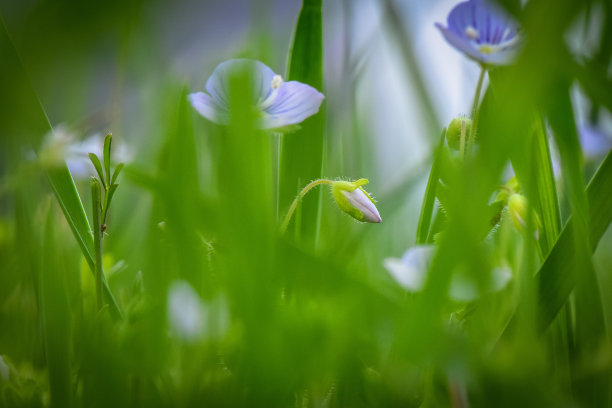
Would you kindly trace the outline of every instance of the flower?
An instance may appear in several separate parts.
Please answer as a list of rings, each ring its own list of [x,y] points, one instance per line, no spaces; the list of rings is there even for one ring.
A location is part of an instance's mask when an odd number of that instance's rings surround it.
[[[297,81],[284,81],[282,77],[276,74],[266,65],[258,61],[246,59],[231,59],[218,65],[205,85],[208,93],[198,92],[190,94],[189,99],[193,107],[204,117],[218,124],[227,125],[230,120],[229,90],[232,77],[242,72],[246,72],[252,75],[251,79],[253,86],[251,92],[251,101],[253,105],[261,114],[260,121],[258,127],[262,129],[275,129],[297,124],[318,112],[320,106],[325,96],[312,87]]]
[[[41,164],[46,167],[54,167],[62,164],[65,162],[70,172],[75,179],[85,179],[96,174],[88,154],[93,153],[99,157],[103,157],[103,150],[105,135],[98,132],[91,135],[83,140],[79,140],[76,134],[66,125],[61,124],[44,136],[43,141],[38,157]],[[125,143],[117,141],[113,138],[113,161],[122,162],[128,162],[132,160],[133,154]]]
[[[395,281],[407,291],[412,292],[417,292],[423,289],[428,272],[430,268],[431,262],[436,249],[434,245],[418,245],[407,250],[403,255],[401,259],[397,258],[386,258],[383,264]],[[454,273],[450,284],[449,295],[453,300],[463,302],[475,300],[479,294],[478,286],[470,279],[459,273]],[[504,289],[512,277],[512,273],[510,269],[506,267],[497,267],[492,270],[488,288],[488,292],[495,292]]]
[[[435,24],[449,43],[458,50],[466,54],[470,58],[482,64],[489,65],[507,65],[512,61],[518,51],[520,39],[516,22],[501,10],[485,0],[471,0],[457,4],[447,16],[447,28],[438,23]]]
[[[361,186],[365,185],[370,182],[366,179],[360,179],[353,182],[343,181],[334,181],[331,186],[332,190],[332,194],[336,202],[340,209],[361,222],[380,223],[382,220],[376,207],[373,199]]]

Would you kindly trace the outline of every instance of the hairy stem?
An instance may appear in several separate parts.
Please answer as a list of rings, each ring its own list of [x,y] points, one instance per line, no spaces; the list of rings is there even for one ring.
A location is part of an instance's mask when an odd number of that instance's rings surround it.
[[[331,185],[333,182],[327,179],[318,179],[313,181],[303,188],[293,201],[285,217],[281,226],[281,232],[283,233],[285,232],[294,213],[299,203],[303,198],[310,190],[318,185],[324,184]]]

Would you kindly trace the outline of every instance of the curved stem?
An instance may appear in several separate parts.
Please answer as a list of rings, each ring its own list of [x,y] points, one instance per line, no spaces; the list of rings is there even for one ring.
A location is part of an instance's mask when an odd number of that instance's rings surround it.
[[[331,185],[333,181],[326,179],[318,179],[313,181],[303,188],[293,201],[285,217],[281,226],[281,233],[285,232],[287,228],[292,216],[296,209],[298,204],[309,191],[313,188],[318,185],[324,184]]]
[[[470,133],[468,140],[468,144],[467,153],[471,153],[472,148],[476,135],[477,128],[478,124],[478,115],[479,111],[478,106],[484,78],[486,72],[486,68],[483,64],[478,80],[474,98],[471,115],[472,115],[472,125]]]

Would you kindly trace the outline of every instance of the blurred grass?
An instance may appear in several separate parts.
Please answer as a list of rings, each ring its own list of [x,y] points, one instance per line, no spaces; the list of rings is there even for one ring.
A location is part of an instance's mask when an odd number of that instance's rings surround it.
[[[461,406],[461,399],[473,406],[610,406],[612,354],[603,316],[612,313],[598,298],[598,290],[607,295],[609,288],[597,286],[591,256],[599,243],[602,252],[610,242],[600,241],[612,220],[612,159],[609,154],[585,190],[583,169],[569,89],[579,82],[588,97],[610,111],[606,72],[568,53],[562,37],[586,5],[539,0],[518,11],[529,43],[516,65],[491,72],[491,85],[482,102],[477,153],[460,164],[451,161],[442,136],[429,177],[417,164],[395,189],[378,194],[382,225],[361,225],[339,212],[326,192],[310,196],[302,208],[301,237],[279,234],[275,198],[277,171],[273,136],[258,130],[245,93],[252,79],[247,73],[238,73],[230,85],[231,124],[225,128],[208,122],[194,113],[186,97],[193,87],[167,71],[129,102],[139,101],[138,116],[123,115],[108,126],[132,130],[134,134],[113,134],[141,144],[133,161],[127,164],[109,214],[107,233],[102,241],[104,270],[124,318],[115,320],[93,307],[91,281],[79,273],[81,263],[93,265],[90,227],[78,191],[88,184],[72,178],[64,164],[52,172],[49,186],[44,169],[26,155],[51,128],[3,27],[0,83],[11,103],[2,104],[0,155],[0,231],[0,353],[11,374],[0,378],[0,406],[177,407],[209,406],[324,407],[349,406]],[[304,183],[318,177],[364,178],[379,171],[372,151],[383,136],[362,131],[370,112],[357,110],[354,98],[363,73],[347,69],[347,81],[325,84],[325,96],[345,95],[303,124],[301,131],[283,136],[280,215]],[[297,22],[286,78],[324,88],[323,56],[326,5],[319,0],[305,1]],[[507,213],[491,203],[511,161],[523,189],[545,226],[539,242],[517,233]],[[404,292],[381,265],[386,256],[398,256],[414,242],[436,241],[437,250],[423,292]],[[171,288],[178,281],[189,283],[202,304],[202,335],[187,338],[175,328]],[[386,2],[381,24],[389,24],[406,64],[405,78],[420,82],[411,37],[402,34],[401,21],[388,13],[394,2]],[[471,281],[482,296],[467,303],[451,299],[448,292],[458,274]],[[500,292],[485,291],[495,266],[510,266],[514,280]],[[561,189],[551,170],[547,124],[561,153]],[[123,64],[144,67],[156,58],[138,53],[132,57],[122,43]],[[416,88],[432,132],[436,119],[426,88]],[[326,123],[329,118],[356,132],[339,138]],[[561,220],[558,200],[570,202],[571,216]],[[75,20],[65,31],[77,35],[88,26]],[[54,80],[32,66],[36,84]],[[32,62],[39,47],[25,50]],[[603,30],[602,53],[610,40]],[[244,53],[255,56],[247,40]],[[75,87],[84,86],[84,81],[73,77]],[[51,199],[54,192],[62,213]]]

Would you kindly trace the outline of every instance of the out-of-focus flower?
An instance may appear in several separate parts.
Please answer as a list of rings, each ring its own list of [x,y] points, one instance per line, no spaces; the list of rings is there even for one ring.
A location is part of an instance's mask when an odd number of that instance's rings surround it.
[[[214,122],[224,125],[228,124],[230,120],[229,92],[231,80],[238,74],[247,73],[251,75],[252,88],[251,93],[251,103],[261,114],[258,127],[262,129],[275,129],[297,124],[318,112],[320,106],[325,96],[312,87],[297,81],[284,81],[282,77],[276,74],[267,66],[259,61],[244,59],[232,59],[218,65],[206,84],[207,94],[203,92],[197,92],[189,95],[189,99],[193,107],[204,117]]]
[[[334,181],[331,186],[332,188],[332,194],[336,202],[340,209],[350,215],[354,218],[362,222],[378,223],[383,222],[372,198],[362,187],[370,182],[366,179],[360,179],[353,182],[343,181]]]
[[[172,284],[169,290],[168,299],[168,321],[171,331],[184,340],[191,341],[199,339],[203,336],[205,324],[205,314],[203,302],[193,288],[186,281],[177,281]]]
[[[203,302],[195,290],[185,281],[176,281],[170,286],[167,303],[167,313],[169,328],[177,337],[187,342],[192,342],[207,338],[223,336],[227,331],[229,323],[229,314],[226,303],[223,298],[217,298],[209,303]]]
[[[105,135],[101,133],[96,133],[81,141],[77,140],[76,135],[65,126],[59,125],[45,136],[38,157],[39,162],[46,167],[52,167],[65,162],[73,177],[79,179],[83,179],[96,174],[88,154],[93,153],[99,157],[103,157],[103,148]],[[132,155],[125,143],[118,142],[113,138],[113,161],[122,162],[130,162]]]
[[[409,292],[417,292],[423,289],[435,250],[435,246],[431,245],[420,245],[411,248],[406,251],[401,258],[386,258],[384,261],[384,266],[397,283]],[[460,274],[454,274],[450,284],[449,295],[453,300],[465,302],[474,300],[478,297],[479,293],[476,283]],[[492,270],[488,290],[490,292],[495,292],[504,289],[512,277],[511,269],[504,267],[497,267]]]
[[[520,40],[518,33],[518,25],[502,10],[485,0],[471,0],[457,4],[447,16],[447,28],[438,23],[435,25],[440,30],[447,41],[458,50],[479,63],[487,65],[507,65],[513,60],[519,50]]]
[[[586,160],[592,160],[599,159],[606,155],[612,148],[612,139],[599,129],[590,125],[583,125],[579,127],[579,137],[583,153]]]

